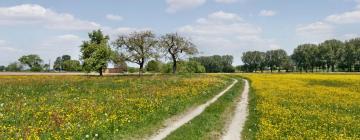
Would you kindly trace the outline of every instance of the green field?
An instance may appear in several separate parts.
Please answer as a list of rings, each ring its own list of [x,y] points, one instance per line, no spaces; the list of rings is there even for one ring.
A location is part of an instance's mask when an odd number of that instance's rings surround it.
[[[360,75],[354,74],[250,74],[244,76],[251,81],[252,89],[250,107],[250,114],[243,137],[246,139],[266,139],[270,138],[275,139],[358,139],[360,136]]]
[[[98,77],[76,76],[0,76],[0,110],[1,114],[0,119],[0,125],[1,139],[16,138],[14,139],[27,138],[34,139],[38,138],[45,139],[54,139],[73,138],[78,139],[87,138],[114,139],[134,137],[141,137],[151,132],[160,125],[163,120],[183,111],[187,108],[201,103],[207,100],[228,84],[229,79],[221,76],[201,75],[195,75],[191,76],[144,76],[140,78],[136,76]]]
[[[233,78],[238,79],[244,78],[249,80],[251,85],[249,114],[244,131],[240,132],[245,139],[357,139],[360,135],[360,76],[356,74],[228,74],[195,74],[191,75],[148,75],[140,77],[136,76],[107,76],[103,77],[91,76],[0,76],[0,139],[115,139],[141,139],[149,137],[162,127],[165,121],[209,100],[231,83]],[[170,134],[166,139],[170,140],[185,139],[220,139],[226,130],[228,124],[231,119],[243,88],[243,82],[238,82],[237,84],[207,108],[199,115]]]

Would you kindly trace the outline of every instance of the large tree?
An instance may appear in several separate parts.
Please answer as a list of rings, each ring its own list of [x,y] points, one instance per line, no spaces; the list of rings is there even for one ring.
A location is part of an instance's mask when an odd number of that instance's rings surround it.
[[[42,69],[42,65],[41,65],[43,61],[39,56],[34,54],[29,54],[31,55],[26,55],[19,58],[19,62],[26,65],[30,68],[30,71],[41,71]]]
[[[84,41],[82,45],[80,46],[82,55],[81,54],[81,58],[83,61],[83,68],[88,72],[93,71],[98,71],[101,77],[103,74],[103,70],[108,67],[107,66],[108,63],[111,59],[111,55],[112,51],[110,47],[108,42],[109,40],[109,36],[103,34],[101,30],[95,30],[88,34],[88,35],[90,39],[89,41]]]
[[[73,69],[71,71],[74,69],[69,67],[71,65],[69,65],[70,63],[74,64],[77,63],[75,61],[72,62],[67,62],[70,61],[71,61],[71,56],[69,55],[62,55],[61,57],[57,57],[54,63],[53,68],[58,71],[64,70],[65,71],[69,71],[69,69]],[[65,69],[65,63],[67,64]],[[78,66],[73,65],[76,67]],[[72,63],[74,62],[75,62],[75,63]]]
[[[172,34],[167,34],[161,37],[159,43],[160,48],[161,48],[165,51],[166,55],[170,55],[169,56],[172,60],[173,64],[172,71],[175,75],[177,68],[177,62],[180,61],[181,55],[181,54],[188,55],[192,55],[198,53],[198,50],[197,50],[195,45],[188,39],[176,33],[170,33]]]
[[[2,65],[0,67],[0,72],[1,72],[5,71],[6,67]]]
[[[278,50],[271,50],[266,52],[266,61],[268,65],[270,67],[271,73],[273,70],[275,66],[276,68],[277,66],[279,73],[281,69],[281,65],[282,67],[283,63],[285,63],[287,58],[288,58],[286,51],[281,49],[276,49]]]
[[[356,63],[360,63],[360,38],[354,38],[356,39],[351,39],[345,43],[344,49],[341,56],[343,65],[347,67],[347,68],[350,73],[353,69],[353,66],[357,65],[356,64]]]
[[[292,56],[292,58],[294,61],[298,69],[299,67],[300,71],[304,70],[307,72],[309,71],[307,70],[313,69],[315,65],[316,59],[316,54],[318,53],[314,52],[314,51],[317,46],[316,44],[301,44],[303,45],[299,45],[297,48],[296,47]]]
[[[260,69],[260,71],[263,71],[263,69],[265,62],[265,53],[257,51],[250,51],[243,53],[243,56],[241,58],[245,65],[245,67],[248,69],[245,71],[250,72],[252,72],[258,70],[256,69]]]
[[[343,49],[344,45],[344,44],[342,41],[334,39],[330,40],[327,40],[319,45],[319,50],[321,54],[322,61],[325,62],[325,63],[327,67],[328,72],[330,67],[331,67],[331,71],[334,72],[335,70],[335,65],[339,63],[340,61],[341,50]]]
[[[124,56],[125,60],[139,65],[139,76],[143,71],[143,69],[145,64],[147,60],[158,55],[156,50],[157,44],[157,40],[155,36],[155,34],[150,31],[143,31],[141,32],[134,32],[129,35],[120,35],[113,43],[116,47],[118,52],[123,56]]]

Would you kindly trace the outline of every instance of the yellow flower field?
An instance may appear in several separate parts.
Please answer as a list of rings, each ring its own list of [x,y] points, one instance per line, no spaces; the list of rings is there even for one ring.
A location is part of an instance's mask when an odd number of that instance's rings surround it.
[[[0,139],[90,139],[109,139],[113,138],[118,139],[140,135],[152,131],[151,127],[160,125],[163,120],[184,110],[189,107],[200,103],[210,98],[229,83],[229,79],[219,76],[211,75],[175,76],[165,76],[145,76],[140,78],[133,76],[103,77],[71,76],[0,76]]]
[[[255,135],[253,138],[260,139],[346,139],[356,139],[360,138],[360,75],[342,74],[250,74],[244,76],[250,79],[255,96],[255,100],[251,101],[256,104],[251,108],[250,115],[257,118],[249,118],[254,124],[248,124],[248,128],[245,132],[247,138],[251,138],[248,133]]]

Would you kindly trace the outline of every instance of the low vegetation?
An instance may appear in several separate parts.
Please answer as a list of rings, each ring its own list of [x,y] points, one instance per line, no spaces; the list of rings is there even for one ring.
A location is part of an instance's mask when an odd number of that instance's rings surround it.
[[[274,74],[250,74],[244,76],[251,80],[253,97],[250,105],[250,114],[249,119],[250,123],[248,123],[244,133],[244,138],[266,139],[270,138],[277,139],[356,139],[360,137],[360,111],[360,78],[358,75],[346,74]]]
[[[1,134],[0,139],[7,139],[11,138],[20,139],[83,139],[88,138],[113,139],[133,138],[140,137],[152,132],[154,128],[159,127],[163,120],[181,112],[190,107],[204,102],[212,97],[225,87],[231,80],[222,76],[210,75],[174,76],[144,76],[140,78],[135,76],[109,77],[63,76],[0,76],[0,130]]]

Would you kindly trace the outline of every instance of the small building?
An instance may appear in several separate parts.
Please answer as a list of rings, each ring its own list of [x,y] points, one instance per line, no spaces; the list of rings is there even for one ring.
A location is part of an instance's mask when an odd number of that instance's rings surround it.
[[[115,68],[108,68],[104,70],[104,73],[122,73],[126,72],[126,69],[125,69],[121,67],[117,67]]]

